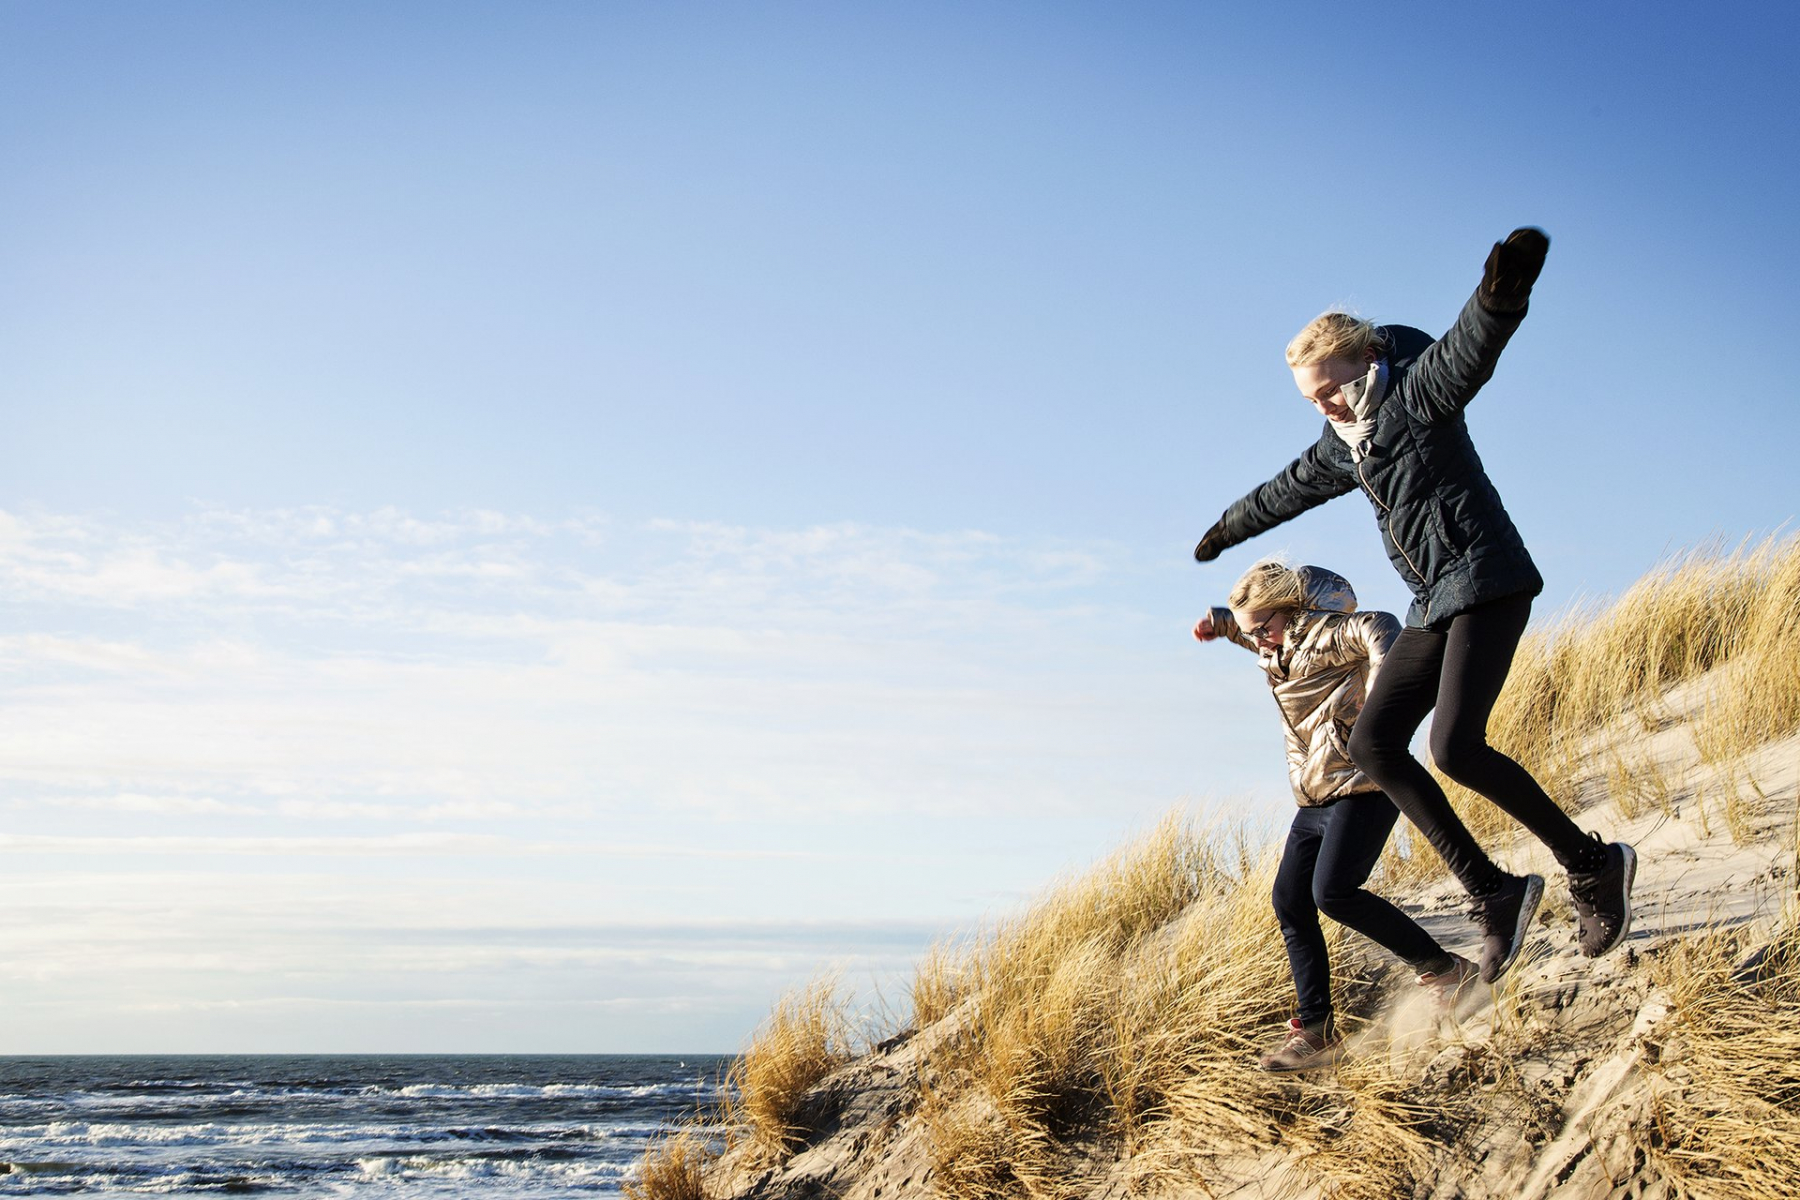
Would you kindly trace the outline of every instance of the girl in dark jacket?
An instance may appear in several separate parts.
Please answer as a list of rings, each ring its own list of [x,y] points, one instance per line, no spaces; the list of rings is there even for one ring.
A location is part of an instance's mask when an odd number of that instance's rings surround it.
[[[1485,932],[1480,972],[1490,984],[1514,962],[1542,895],[1542,878],[1505,873],[1476,843],[1429,772],[1409,753],[1410,738],[1434,707],[1431,754],[1443,773],[1498,805],[1547,846],[1569,875],[1583,953],[1597,957],[1620,943],[1628,930],[1636,855],[1630,846],[1583,833],[1522,767],[1487,744],[1486,728],[1542,580],[1470,441],[1462,411],[1492,374],[1500,354],[1522,320],[1550,243],[1542,231],[1526,228],[1493,246],[1479,287],[1442,339],[1405,326],[1379,327],[1338,311],[1318,317],[1289,344],[1287,357],[1300,393],[1328,420],[1320,438],[1283,471],[1232,505],[1198,544],[1194,557],[1203,562],[1334,497],[1358,488],[1369,495],[1389,558],[1414,595],[1407,623],[1384,662],[1348,746],[1353,759],[1433,845],[1472,898],[1472,913]]]

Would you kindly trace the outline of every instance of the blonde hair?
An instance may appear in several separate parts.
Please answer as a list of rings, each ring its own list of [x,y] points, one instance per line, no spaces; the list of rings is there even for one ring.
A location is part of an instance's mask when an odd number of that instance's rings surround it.
[[[1344,312],[1334,311],[1325,313],[1311,321],[1291,340],[1286,349],[1286,361],[1291,368],[1312,365],[1331,359],[1347,359],[1360,362],[1366,359],[1372,348],[1378,357],[1390,349],[1385,338],[1373,323]]]
[[[1265,609],[1274,610],[1297,609],[1305,605],[1305,594],[1298,571],[1279,558],[1269,558],[1254,564],[1234,585],[1228,597],[1228,607],[1235,612],[1250,612]]]

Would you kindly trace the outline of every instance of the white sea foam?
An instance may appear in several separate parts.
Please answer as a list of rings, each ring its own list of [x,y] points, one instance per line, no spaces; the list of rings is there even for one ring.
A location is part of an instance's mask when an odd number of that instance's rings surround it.
[[[452,1180],[531,1178],[565,1184],[623,1179],[631,1169],[624,1164],[592,1161],[549,1161],[507,1158],[445,1158],[426,1156],[384,1156],[358,1158],[355,1163],[364,1175],[373,1178],[430,1178]]]
[[[0,1156],[18,1157],[42,1150],[87,1147],[262,1146],[342,1145],[363,1142],[447,1142],[459,1140],[483,1142],[574,1142],[638,1136],[654,1128],[640,1120],[614,1123],[583,1123],[555,1122],[461,1126],[437,1124],[353,1123],[214,1123],[148,1126],[137,1124],[86,1122],[58,1122],[0,1127]]]
[[[394,1095],[412,1098],[438,1098],[447,1099],[470,1098],[562,1099],[577,1098],[639,1099],[661,1096],[684,1096],[707,1090],[705,1086],[687,1082],[629,1086],[573,1084],[554,1084],[539,1086],[511,1084],[413,1084],[397,1088],[369,1087],[361,1090],[362,1096]]]
[[[289,1098],[304,1093],[245,1088],[222,1092],[197,1089],[179,1094],[107,1092],[76,1092],[53,1096],[14,1094],[0,1096],[0,1111],[47,1107],[138,1111],[173,1105],[191,1108],[203,1106],[262,1102]]]

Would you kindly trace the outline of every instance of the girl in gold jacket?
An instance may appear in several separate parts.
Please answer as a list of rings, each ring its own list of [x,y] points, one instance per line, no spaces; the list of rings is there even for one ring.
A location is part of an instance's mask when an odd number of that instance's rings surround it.
[[[1233,587],[1227,606],[1213,608],[1195,624],[1194,636],[1203,643],[1222,637],[1257,653],[1284,722],[1290,780],[1298,806],[1276,877],[1273,898],[1298,996],[1298,1015],[1289,1022],[1280,1045],[1261,1057],[1261,1066],[1272,1071],[1305,1070],[1334,1062],[1342,1048],[1333,1017],[1327,948],[1319,923],[1320,912],[1363,934],[1409,963],[1439,1006],[1448,1007],[1477,972],[1472,962],[1450,953],[1399,908],[1364,888],[1399,815],[1389,798],[1353,763],[1346,745],[1382,658],[1401,630],[1397,618],[1385,612],[1357,612],[1354,593],[1343,577],[1318,567],[1292,568],[1276,560],[1255,564]]]

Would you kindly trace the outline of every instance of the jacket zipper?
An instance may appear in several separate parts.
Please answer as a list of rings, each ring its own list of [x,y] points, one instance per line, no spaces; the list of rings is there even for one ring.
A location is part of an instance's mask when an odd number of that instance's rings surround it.
[[[1310,750],[1311,739],[1303,736],[1299,727],[1289,715],[1286,706],[1277,694],[1276,700],[1278,712],[1293,742]],[[1308,791],[1305,796],[1311,803],[1308,807],[1320,806],[1332,798],[1328,795],[1323,797],[1314,796]],[[1300,640],[1304,644],[1306,634],[1310,634],[1312,629],[1306,629]],[[1293,654],[1298,654],[1302,646],[1297,645],[1292,648]],[[1306,750],[1302,751],[1302,762],[1303,768],[1306,760]],[[1285,679],[1290,682],[1296,681],[1292,675],[1286,675]],[[1330,720],[1329,713],[1324,719]]]
[[[1404,547],[1393,534],[1391,522],[1391,507],[1383,502],[1363,473],[1360,459],[1355,464],[1356,473],[1366,492],[1382,511],[1385,525],[1389,538],[1420,582],[1429,590],[1429,585],[1422,573],[1407,553]],[[1425,617],[1428,622],[1430,602],[1428,598]]]
[[[1310,740],[1302,737],[1298,728],[1288,715],[1285,707],[1277,696],[1277,708],[1288,731],[1295,743],[1310,749]],[[1308,790],[1306,797],[1315,806],[1322,804],[1325,798],[1313,797]],[[1303,750],[1302,757],[1302,770],[1304,770],[1307,755]]]

